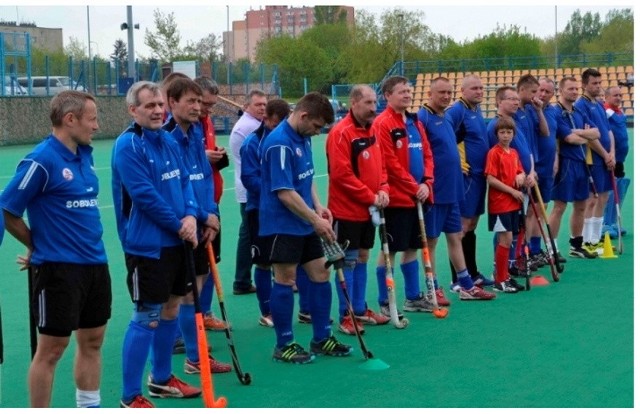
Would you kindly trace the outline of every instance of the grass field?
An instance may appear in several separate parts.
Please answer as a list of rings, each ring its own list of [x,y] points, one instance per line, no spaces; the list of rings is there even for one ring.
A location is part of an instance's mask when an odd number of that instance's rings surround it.
[[[341,359],[320,358],[310,365],[294,366],[272,362],[270,355],[276,338],[270,329],[259,326],[257,302],[254,295],[236,296],[231,295],[239,214],[233,190],[233,166],[224,170],[225,190],[221,205],[223,236],[221,272],[228,312],[233,324],[235,343],[242,367],[254,377],[251,386],[241,386],[233,373],[215,376],[216,395],[226,395],[232,408],[334,408],[338,407],[485,408],[553,408],[634,408],[634,194],[631,186],[623,210],[624,227],[630,231],[625,238],[625,254],[616,259],[579,260],[570,258],[560,282],[515,295],[500,295],[495,301],[480,303],[461,302],[449,293],[452,303],[448,319],[438,320],[429,314],[410,315],[411,323],[406,330],[397,330],[390,326],[367,328],[364,338],[373,355],[392,366],[386,371],[373,371],[358,369],[363,359],[355,338],[336,334],[355,347],[353,356]],[[121,390],[121,350],[123,335],[131,316],[132,306],[126,289],[123,256],[117,235],[110,191],[110,157],[113,141],[96,141],[94,145],[95,164],[101,186],[100,200],[105,240],[113,283],[113,313],[106,335],[101,391],[104,407],[117,407]],[[25,249],[7,234],[0,250],[1,275],[0,287],[5,347],[1,407],[28,407],[26,374],[30,362],[26,273],[18,272],[15,257]],[[53,407],[74,407],[75,397],[72,370],[72,346],[60,362],[55,380]],[[32,147],[0,147],[0,188],[4,188],[13,174],[16,164]],[[483,273],[491,273],[493,255],[491,238],[484,215],[477,230],[479,267]],[[325,135],[313,138],[317,183],[321,196],[326,195]],[[208,333],[215,356],[224,361],[230,361],[226,341],[222,333]],[[155,401],[158,407],[198,408],[203,406],[200,399]],[[311,327],[294,323],[295,338],[306,347],[311,336]],[[174,373],[196,385],[200,378],[182,373],[183,356],[173,356]],[[376,304],[374,269],[370,266],[369,304]],[[567,256],[567,211],[561,232],[560,249]],[[445,243],[441,241],[437,255],[437,263],[447,263]],[[631,156],[627,162],[629,178],[633,176],[633,135],[631,130]],[[449,270],[441,265],[440,279],[445,285],[449,278]],[[398,300],[403,300],[403,278],[397,278]],[[548,268],[543,268],[538,273],[550,279]],[[220,145],[226,146],[228,137],[219,137]],[[334,302],[332,316],[337,320],[337,307]]]

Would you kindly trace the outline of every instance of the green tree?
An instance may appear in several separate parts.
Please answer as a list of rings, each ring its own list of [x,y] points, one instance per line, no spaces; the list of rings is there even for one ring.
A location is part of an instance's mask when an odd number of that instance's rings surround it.
[[[600,54],[615,51],[626,53],[633,53],[634,49],[633,35],[634,31],[634,21],[631,9],[625,9],[610,11],[605,18],[605,22],[599,35],[590,41],[585,41],[580,45],[584,53]]]
[[[599,36],[603,26],[599,13],[592,14],[588,11],[583,17],[579,9],[574,11],[563,32],[558,36],[558,51],[560,54],[569,55],[582,53],[580,45],[584,42],[590,42]]]
[[[169,63],[175,60],[175,57],[184,53],[179,46],[181,38],[173,12],[166,15],[156,8],[153,13],[154,17],[155,31],[151,32],[149,29],[145,29],[145,45],[149,47],[152,52],[152,56],[157,57],[161,63]]]
[[[345,23],[347,15],[346,10],[339,6],[314,6],[314,17],[316,25],[330,24],[341,23]]]
[[[71,36],[70,35],[68,45],[64,49],[64,53],[68,56],[72,57],[75,60],[79,61],[88,59],[87,50],[85,44],[81,41],[75,37]]]
[[[184,53],[197,59],[209,62],[212,62],[220,60],[219,58],[222,46],[222,39],[217,36],[213,33],[210,34],[201,39],[196,42],[189,42],[185,48]]]
[[[109,56],[111,60],[116,66],[119,70],[119,75],[122,76],[126,75],[128,54],[127,45],[122,39],[117,39],[114,44],[114,52]]]

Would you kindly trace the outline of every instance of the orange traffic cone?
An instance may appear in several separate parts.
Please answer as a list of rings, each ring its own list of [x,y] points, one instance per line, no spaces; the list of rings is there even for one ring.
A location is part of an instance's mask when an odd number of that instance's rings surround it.
[[[610,237],[609,232],[606,232],[604,238],[604,243],[603,254],[599,257],[606,259],[617,258],[618,256],[613,253],[613,249]]]
[[[533,286],[544,286],[549,285],[549,282],[544,276],[540,275],[535,275],[530,278],[530,285]]]

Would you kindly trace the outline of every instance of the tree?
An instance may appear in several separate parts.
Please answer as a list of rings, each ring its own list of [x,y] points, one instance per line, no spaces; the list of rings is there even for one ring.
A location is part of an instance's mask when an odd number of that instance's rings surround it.
[[[75,62],[75,60],[79,61],[88,59],[85,44],[75,37],[71,36],[69,38],[69,42],[64,49],[65,55],[72,57]]]
[[[114,52],[109,56],[111,60],[115,63],[117,69],[119,67],[119,73],[122,77],[126,74],[128,54],[127,45],[122,39],[117,39],[114,44]]]
[[[145,43],[152,51],[152,55],[158,58],[161,63],[168,63],[173,61],[175,57],[183,53],[179,46],[181,38],[177,26],[173,12],[167,15],[163,14],[158,8],[153,11],[154,17],[154,22],[156,29],[153,33],[149,29],[145,29]]]
[[[214,33],[210,33],[210,34],[196,42],[189,42],[185,48],[184,54],[193,56],[197,59],[209,62],[217,61],[221,60],[219,58],[222,46],[222,39],[217,37]]]
[[[330,24],[341,23],[345,23],[347,15],[346,10],[339,6],[314,6],[314,17],[316,25]]]
[[[580,47],[582,42],[590,42],[599,36],[603,26],[599,13],[593,14],[589,12],[582,16],[580,10],[575,10],[572,15],[563,32],[558,36],[558,53],[568,55],[575,55],[583,52]]]
[[[599,36],[590,41],[581,42],[581,48],[584,53],[592,53],[597,54],[608,53],[612,51],[626,52],[632,54],[634,50],[634,45],[633,38],[631,34],[634,33],[634,19],[631,9],[625,9],[621,10],[613,10],[608,13]]]

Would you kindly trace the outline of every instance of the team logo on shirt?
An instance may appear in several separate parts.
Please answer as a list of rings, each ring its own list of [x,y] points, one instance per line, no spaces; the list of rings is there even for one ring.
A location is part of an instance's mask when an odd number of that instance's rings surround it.
[[[300,148],[296,148],[296,154],[298,157],[302,157],[302,152]]]
[[[69,168],[64,168],[62,171],[62,175],[63,177],[66,181],[70,181],[73,180],[74,176],[72,172]]]
[[[397,149],[401,149],[403,145],[403,142],[401,140],[397,140],[399,141],[396,141],[396,145]]]
[[[369,152],[365,150],[362,154],[362,155],[364,159],[368,159],[370,158],[370,154]]]

